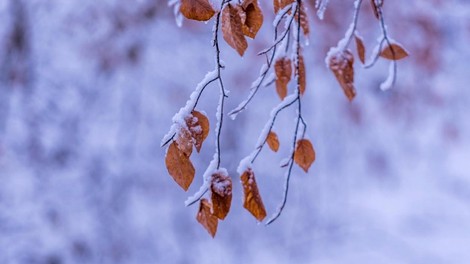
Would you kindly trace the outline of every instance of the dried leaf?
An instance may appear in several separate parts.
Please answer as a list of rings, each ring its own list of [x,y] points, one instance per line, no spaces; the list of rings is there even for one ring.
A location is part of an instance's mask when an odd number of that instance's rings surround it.
[[[391,60],[399,60],[404,58],[408,56],[408,53],[400,44],[396,43],[392,43],[391,45],[387,45],[384,47],[383,48],[380,54],[381,57]]]
[[[308,35],[309,33],[309,26],[307,13],[305,7],[305,6],[302,1],[301,4],[301,6],[299,11],[300,15],[300,25],[303,31],[304,35]],[[298,20],[297,14],[295,18],[297,22]]]
[[[178,144],[174,140],[169,146],[167,152],[165,160],[166,166],[169,173],[180,187],[181,186],[186,192],[192,182],[195,174],[195,170],[188,156],[178,148]]]
[[[350,50],[345,50],[335,55],[330,57],[329,64],[330,69],[332,70],[335,76],[342,88],[346,96],[350,101],[354,99],[356,92],[354,86],[354,70],[353,66],[354,58]]]
[[[231,206],[232,194],[232,183],[231,178],[227,175],[223,174],[219,172],[212,175],[211,182],[211,200],[213,207],[213,215],[222,220],[225,218],[229,211]]]
[[[276,133],[272,131],[271,130],[268,134],[267,139],[268,146],[271,147],[269,148],[275,152],[277,152],[279,148],[279,142],[278,137]]]
[[[178,149],[188,157],[191,155],[194,143],[193,140],[192,134],[187,128],[183,127],[182,127],[178,133],[176,140],[177,145]]]
[[[357,50],[358,55],[361,62],[363,65],[365,62],[365,46],[364,46],[362,38],[356,35],[355,34],[355,38]]]
[[[186,118],[186,123],[191,133],[191,135],[194,140],[194,145],[198,153],[199,152],[202,146],[202,144],[207,137],[209,133],[210,128],[208,119],[205,115],[198,111],[194,110],[193,112],[192,110],[192,115]]]
[[[217,231],[218,223],[218,218],[215,216],[211,214],[211,206],[208,200],[204,198],[200,200],[200,206],[196,217],[197,221],[207,230],[212,237],[214,237]]]
[[[274,12],[277,14],[279,10],[283,9],[285,7],[290,4],[294,2],[296,0],[273,0]]]
[[[246,40],[243,34],[241,18],[237,9],[230,4],[227,4],[222,12],[222,27],[223,37],[226,42],[239,53],[242,57],[248,45]]]
[[[263,15],[257,0],[246,0],[241,4],[241,9],[243,14],[242,23],[242,28],[243,34],[253,39],[254,39],[257,33],[261,27],[263,23]]]
[[[200,21],[206,21],[213,17],[215,13],[215,11],[211,5],[208,0],[181,0],[180,12],[187,18],[190,19]]]
[[[254,172],[250,168],[241,175],[241,180],[243,188],[244,196],[243,201],[244,199],[243,205],[258,221],[262,221],[266,216],[266,211],[256,183]]]
[[[308,172],[308,170],[311,165],[315,160],[315,152],[312,143],[307,139],[301,139],[297,141],[297,146],[294,155],[294,161],[306,172]]]
[[[302,96],[305,92],[306,86],[306,77],[304,60],[302,55],[299,56],[298,66],[299,74],[298,72],[299,83],[299,87],[300,93]]]
[[[276,84],[276,89],[279,96],[282,101],[286,96],[287,94],[287,86],[290,80],[291,80],[292,70],[292,64],[290,59],[284,57],[279,59],[275,62]]]

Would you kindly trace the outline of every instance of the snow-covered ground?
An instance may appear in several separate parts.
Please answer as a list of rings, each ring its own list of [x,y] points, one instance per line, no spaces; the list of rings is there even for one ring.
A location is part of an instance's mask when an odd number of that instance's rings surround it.
[[[202,174],[212,158],[215,139],[213,126],[200,154],[192,154],[197,176],[187,194],[169,176],[164,163],[165,148],[160,148],[160,141],[171,126],[171,118],[184,104],[201,79],[214,68],[214,51],[211,45],[212,25],[184,20],[182,29],[177,26],[172,11],[163,0],[118,1],[0,0],[0,259],[0,263],[426,263],[470,263],[470,118],[470,91],[467,87],[470,56],[470,4],[465,1],[385,1],[385,17],[391,36],[407,48],[411,57],[398,62],[397,86],[383,93],[378,86],[387,78],[388,64],[381,59],[373,69],[362,69],[357,59],[355,63],[357,96],[351,104],[324,63],[325,53],[343,37],[352,17],[353,9],[341,1],[329,1],[323,22],[317,18],[313,0],[309,2],[311,29],[309,45],[304,47],[307,72],[307,90],[303,100],[304,116],[308,125],[307,135],[315,147],[317,159],[307,175],[299,168],[294,169],[286,208],[280,218],[270,226],[259,224],[242,206],[242,190],[236,170],[240,160],[251,152],[272,108],[280,102],[273,86],[263,88],[248,109],[233,120],[226,118],[222,132],[222,163],[234,180],[231,214],[221,223],[214,240],[196,220],[197,206],[184,207],[186,198],[196,192],[202,182]],[[268,4],[262,3],[265,21],[257,39],[248,41],[249,47],[243,59],[224,42],[221,47],[226,67],[222,74],[229,92],[226,113],[245,98],[265,59],[255,55],[272,41],[271,22],[274,16]],[[282,197],[285,170],[278,165],[289,153],[294,122],[293,109],[282,114],[275,128],[282,146],[277,154],[264,149],[254,166],[259,188],[269,215],[275,211]],[[381,29],[369,8],[370,2],[365,0],[358,27],[370,54]],[[212,85],[205,91],[200,107],[214,124],[219,87]],[[26,28],[26,50],[11,49],[11,37],[17,22]],[[25,18],[20,19],[15,7],[22,6]]]

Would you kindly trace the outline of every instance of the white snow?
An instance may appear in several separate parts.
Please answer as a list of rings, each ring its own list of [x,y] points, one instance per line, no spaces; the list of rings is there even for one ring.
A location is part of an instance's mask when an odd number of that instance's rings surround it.
[[[393,87],[395,81],[396,71],[396,63],[395,61],[391,61],[389,67],[388,76],[386,80],[382,83],[380,84],[380,88],[383,92],[384,91],[388,90]]]

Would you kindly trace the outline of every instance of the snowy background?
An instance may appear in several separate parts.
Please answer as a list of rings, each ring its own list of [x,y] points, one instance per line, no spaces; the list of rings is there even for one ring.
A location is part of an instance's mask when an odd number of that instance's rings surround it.
[[[281,217],[268,227],[258,223],[241,205],[242,192],[236,171],[239,160],[250,153],[270,111],[279,101],[273,86],[263,89],[248,110],[224,124],[222,139],[222,162],[234,179],[234,198],[230,214],[220,225],[214,240],[195,219],[197,206],[185,207],[184,200],[199,188],[202,173],[212,157],[215,139],[213,128],[199,155],[191,157],[196,169],[196,178],[188,193],[181,190],[167,173],[160,141],[171,125],[171,118],[185,102],[196,85],[213,66],[212,25],[184,20],[183,28],[178,28],[166,0],[68,0],[0,0],[0,263],[379,263],[470,263],[470,98],[468,66],[470,59],[470,2],[465,0],[385,1],[385,18],[391,36],[407,48],[411,56],[398,63],[399,72],[396,86],[388,92],[380,92],[379,85],[387,76],[388,62],[381,60],[373,69],[365,70],[355,61],[357,97],[352,103],[348,102],[332,74],[324,65],[325,54],[345,33],[353,14],[352,1],[330,0],[323,22],[315,16],[314,1],[308,2],[311,28],[310,43],[304,50],[307,70],[307,90],[303,102],[309,137],[315,146],[318,158],[307,175],[296,167],[293,175],[287,205]],[[269,4],[261,0],[265,16],[265,22],[256,41],[251,41],[243,60],[224,42],[221,54],[227,66],[222,75],[230,92],[227,109],[232,109],[247,95],[250,83],[255,80],[264,59],[255,54],[269,45],[272,38],[272,10]],[[274,129],[280,137],[281,149],[277,154],[264,149],[254,167],[259,187],[269,214],[273,213],[282,197],[284,170],[277,165],[288,153],[294,112],[286,111]],[[369,54],[381,29],[371,11],[369,1],[365,1],[359,17],[359,27]],[[218,86],[209,86],[200,105],[214,125]]]

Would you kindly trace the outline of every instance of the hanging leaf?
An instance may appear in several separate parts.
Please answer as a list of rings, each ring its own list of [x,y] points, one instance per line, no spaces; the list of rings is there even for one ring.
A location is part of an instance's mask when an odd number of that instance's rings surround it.
[[[218,223],[218,218],[211,214],[211,206],[207,199],[204,198],[200,200],[200,204],[198,212],[196,218],[199,223],[207,230],[212,237],[214,237],[217,231]]]
[[[299,84],[299,90],[301,95],[303,95],[305,93],[306,85],[306,77],[304,60],[302,55],[299,56],[298,66],[299,74],[298,72]]]
[[[202,146],[202,144],[207,137],[209,133],[210,127],[208,118],[203,114],[199,111],[193,110],[191,114],[193,114],[192,115],[186,118],[186,123],[191,133],[191,135],[194,140],[194,145],[198,153],[200,150]]]
[[[285,7],[290,4],[294,2],[296,0],[273,0],[274,12],[277,14],[279,10],[283,9]]]
[[[301,2],[301,5],[299,10],[300,16],[300,25],[302,29],[305,36],[309,34],[309,27],[308,18],[305,6],[303,2]],[[296,13],[296,17],[295,18],[297,22],[298,20],[297,14]]]
[[[211,180],[211,200],[213,207],[213,215],[222,220],[225,218],[229,211],[231,206],[232,194],[232,183],[231,178],[227,175],[221,172],[217,172],[212,175]]]
[[[193,138],[190,131],[187,128],[183,127],[179,130],[176,140],[177,146],[178,148],[185,156],[190,157],[194,145]]]
[[[222,12],[222,27],[223,37],[226,42],[239,53],[240,56],[243,56],[248,44],[243,34],[241,18],[237,9],[230,4],[227,4]]]
[[[268,134],[267,139],[268,146],[271,147],[269,148],[275,152],[277,152],[279,148],[279,142],[278,137],[276,133],[272,131],[271,130]]]
[[[180,12],[187,18],[193,20],[202,21],[206,21],[213,17],[215,13],[215,11],[211,5],[208,0],[181,0]]]
[[[385,0],[381,0],[375,1],[377,0],[371,0],[371,3],[374,14],[377,19],[380,19],[379,11],[379,7],[380,9],[383,5],[383,1]]]
[[[408,56],[408,53],[400,44],[396,43],[392,43],[391,45],[387,45],[384,47],[383,48],[380,54],[381,57],[391,60],[399,60],[404,58]]]
[[[366,63],[365,62],[365,47],[363,43],[363,41],[361,37],[355,34],[355,39],[357,50],[358,56],[362,64]]]
[[[294,161],[306,172],[308,172],[308,170],[311,165],[315,160],[315,152],[312,143],[307,139],[301,139],[299,140],[298,140],[296,145],[297,145],[296,149],[294,153]]]
[[[253,39],[254,39],[257,33],[261,27],[263,23],[263,15],[257,0],[246,0],[242,3],[241,8],[243,17],[242,20],[242,30],[243,34]]]
[[[195,170],[188,156],[178,148],[178,144],[174,141],[169,145],[165,159],[166,166],[169,173],[179,186],[183,188],[186,192],[193,181],[195,173]]]
[[[266,211],[256,183],[254,172],[250,169],[246,170],[241,176],[241,180],[244,194],[243,203],[244,208],[248,210],[258,221],[262,221],[266,216]]]
[[[291,80],[292,70],[292,65],[291,60],[285,57],[278,59],[275,63],[276,85],[276,90],[281,100],[283,100],[287,95],[287,86],[290,80]]]
[[[351,101],[355,98],[356,92],[354,86],[354,70],[353,66],[354,58],[350,50],[345,50],[334,55],[330,57],[329,62],[329,68],[334,72],[335,76],[343,90],[343,91],[347,98]]]

